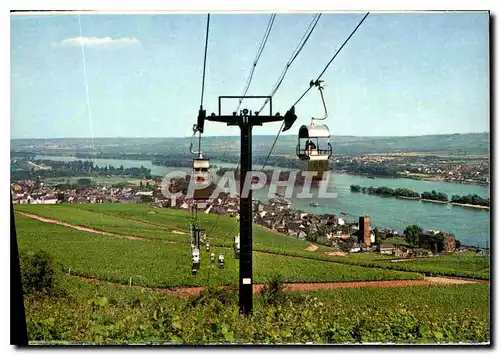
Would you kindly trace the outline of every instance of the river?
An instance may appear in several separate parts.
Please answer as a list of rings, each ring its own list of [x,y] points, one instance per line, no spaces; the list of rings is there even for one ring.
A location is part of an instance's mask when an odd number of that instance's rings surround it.
[[[452,233],[464,244],[471,245],[485,245],[489,243],[490,233],[490,214],[488,210],[476,209],[437,203],[416,201],[350,192],[349,185],[372,186],[377,187],[384,186],[395,188],[399,187],[413,190],[419,193],[434,190],[445,193],[450,197],[455,194],[459,195],[476,194],[485,198],[489,197],[489,187],[433,181],[383,178],[371,179],[361,176],[337,173],[332,173],[329,183],[329,190],[334,190],[337,194],[337,198],[323,199],[317,199],[318,207],[309,206],[310,200],[303,200],[292,197],[292,207],[311,213],[333,213],[338,214],[342,211],[347,212],[347,219],[354,220],[363,215],[370,216],[372,228],[379,227],[386,227],[403,231],[408,224],[417,224],[426,229],[436,229]],[[178,170],[189,171],[185,168],[166,167],[152,165],[150,161],[105,159],[93,159],[94,164],[101,166],[108,165],[130,167],[143,167],[151,169],[151,174],[162,176],[171,171]],[[64,161],[78,160],[74,157],[62,156],[37,156],[36,159],[42,159]],[[266,201],[268,196],[267,189],[262,189],[254,192],[254,197]],[[212,163],[224,167],[236,166],[233,164],[216,162]]]

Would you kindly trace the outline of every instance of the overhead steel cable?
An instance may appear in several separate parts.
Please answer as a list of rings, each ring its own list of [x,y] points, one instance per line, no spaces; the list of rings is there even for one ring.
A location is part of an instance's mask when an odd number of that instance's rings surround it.
[[[358,29],[364,21],[369,14],[369,12],[367,12],[355,28],[347,38],[341,46],[335,53],[323,70],[319,75],[316,80],[316,82],[320,82],[319,81],[330,65],[350,39]],[[309,87],[299,98],[291,107],[296,106],[309,91],[314,85],[309,84],[311,85]]]
[[[271,149],[270,149],[265,161],[261,169],[261,171],[263,171],[267,164],[271,154],[276,144],[281,132],[282,132],[285,122],[283,122],[273,143]]]
[[[276,94],[286,75],[288,70],[300,53],[304,47],[310,37],[316,26],[321,16],[321,13],[315,14],[307,29],[294,50],[290,58],[286,64],[283,70],[273,88],[268,96],[272,97]],[[269,101],[267,98],[263,105],[259,110],[260,113],[265,107]]]
[[[206,34],[205,41],[205,47],[203,60],[203,64],[202,83],[201,88],[200,111],[204,110],[203,109],[203,105],[205,82],[206,70],[207,56],[208,42],[210,19],[210,14],[207,14]],[[191,216],[190,229],[191,233],[190,238],[191,240],[193,236],[193,231],[196,227],[196,238],[198,238],[198,245],[199,243],[199,236],[200,230],[199,230],[198,207],[198,202],[195,198],[191,207],[192,214]],[[201,143],[201,132],[197,125],[194,125],[193,130],[193,140],[194,138],[198,131],[198,152],[193,152],[192,148],[194,140],[191,141],[190,152],[198,155],[198,158],[202,158]],[[191,174],[191,178],[193,177]],[[194,172],[194,166],[193,169]]]
[[[205,43],[205,47],[203,63],[202,83],[201,92],[200,106],[200,110],[204,110],[203,109],[204,90],[205,86],[206,67],[207,59],[208,39],[209,33],[210,19],[210,15],[208,12],[207,17],[206,34]],[[198,130],[198,153],[201,158],[201,139],[202,139],[200,130],[199,132]]]
[[[264,49],[270,34],[276,15],[277,14],[272,14],[270,18],[265,32],[254,61],[248,78],[244,88],[242,96],[245,96],[250,86],[254,73],[256,67]],[[238,112],[239,109],[244,98],[240,98],[238,105],[235,111]]]
[[[310,90],[313,86],[318,86],[321,78],[328,68],[329,66],[337,56],[350,39],[358,29],[364,21],[369,14],[369,12],[367,12],[355,28],[336,52],[319,75],[315,82],[311,81],[309,87],[299,98],[292,106],[293,107],[297,105],[302,99]],[[285,122],[283,122],[278,132],[274,142],[267,156],[264,164],[262,170],[265,167],[271,155],[275,145],[283,129]]]
[[[267,25],[265,32],[260,44],[255,58],[248,78],[244,88],[242,96],[245,96],[250,86],[253,76],[256,67],[264,49],[268,39],[273,26],[276,15],[277,14],[273,13],[270,18]],[[218,214],[210,231],[210,234],[214,230],[217,224],[219,219],[219,215]],[[236,113],[239,109],[243,100],[244,99],[240,98],[236,111]],[[223,154],[225,156],[228,146],[229,141],[227,141]],[[227,198],[220,204],[223,206],[227,200]],[[239,168],[239,163],[238,166],[236,170],[240,169]],[[241,176],[240,178],[240,184],[241,182]]]

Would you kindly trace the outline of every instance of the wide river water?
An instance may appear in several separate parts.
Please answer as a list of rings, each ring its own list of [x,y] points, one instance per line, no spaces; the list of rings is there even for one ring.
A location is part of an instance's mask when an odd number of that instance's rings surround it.
[[[464,244],[485,246],[489,242],[490,234],[490,212],[486,210],[436,203],[415,201],[395,198],[386,198],[372,195],[350,192],[349,188],[351,184],[363,186],[386,186],[392,188],[398,187],[411,189],[419,193],[434,190],[445,193],[450,197],[454,194],[458,195],[475,194],[485,198],[489,197],[489,187],[441,182],[406,179],[398,179],[384,178],[371,179],[361,176],[337,173],[332,173],[328,189],[337,193],[337,198],[317,199],[318,207],[308,206],[311,201],[292,197],[292,204],[293,208],[317,214],[328,213],[338,214],[342,211],[346,212],[348,220],[356,220],[360,216],[370,216],[372,228],[379,227],[386,227],[396,229],[402,232],[407,225],[416,223],[425,229],[436,229],[452,233]],[[94,164],[101,166],[108,165],[130,167],[143,167],[151,169],[151,174],[162,176],[173,170],[190,170],[185,168],[165,167],[152,165],[150,161],[104,159],[93,159]],[[39,156],[35,158],[62,161],[78,160],[74,157],[62,156]],[[254,191],[253,197],[266,201],[268,197],[267,188]],[[219,166],[230,167],[235,165],[226,163],[212,162]],[[296,188],[301,191],[302,187]]]

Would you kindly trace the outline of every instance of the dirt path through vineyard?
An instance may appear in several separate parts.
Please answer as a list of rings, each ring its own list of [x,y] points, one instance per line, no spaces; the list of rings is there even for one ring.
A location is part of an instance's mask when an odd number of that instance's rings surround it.
[[[82,231],[98,234],[115,237],[124,238],[132,240],[136,240],[149,241],[149,238],[119,234],[104,231],[86,227],[72,224],[65,222],[49,218],[44,217],[34,214],[18,211],[14,211],[17,213],[26,217],[32,218],[43,222],[56,224]]]
[[[424,286],[451,285],[449,284],[460,285],[482,283],[488,283],[488,281],[437,277],[424,277],[424,279],[418,280],[401,280],[379,281],[338,282],[320,283],[285,283],[284,291],[301,291],[324,290],[340,288],[382,287],[401,287]],[[94,284],[109,284],[123,288],[127,288],[131,287],[139,289],[144,289],[167,294],[175,296],[186,297],[197,295],[204,291],[205,287],[200,286],[186,287],[153,288],[134,285],[130,286],[92,278],[74,275],[67,276],[91,282]],[[254,293],[258,293],[262,291],[264,284],[254,284],[253,289]],[[227,286],[220,286],[219,289],[227,288]]]

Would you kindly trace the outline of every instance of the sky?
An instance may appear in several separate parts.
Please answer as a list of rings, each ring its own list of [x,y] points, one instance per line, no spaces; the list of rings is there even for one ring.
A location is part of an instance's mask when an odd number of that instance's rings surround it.
[[[183,137],[191,135],[200,103],[207,14],[140,14],[44,15],[11,15],[11,138],[128,137]],[[379,136],[396,136],[480,132],[489,132],[489,20],[487,12],[429,12],[425,13],[371,13],[322,76],[328,114],[327,123],[332,135]],[[208,114],[218,111],[218,97],[222,95],[241,95],[271,14],[211,14],[207,56],[204,106]],[[364,13],[324,13],[306,45],[290,68],[273,101],[273,112],[284,114],[319,74],[362,18]],[[293,14],[278,13],[255,71],[247,95],[268,95],[313,17],[312,13]],[[319,91],[313,88],[296,106],[297,122],[287,134],[297,134],[300,125],[309,124],[312,116],[321,116],[324,112]],[[239,129],[219,123],[205,122],[205,136],[239,135]],[[281,123],[271,123],[254,129],[254,134],[276,135]],[[237,100],[222,100],[222,112],[228,114],[236,109]],[[259,109],[263,100],[243,100],[242,108]]]

